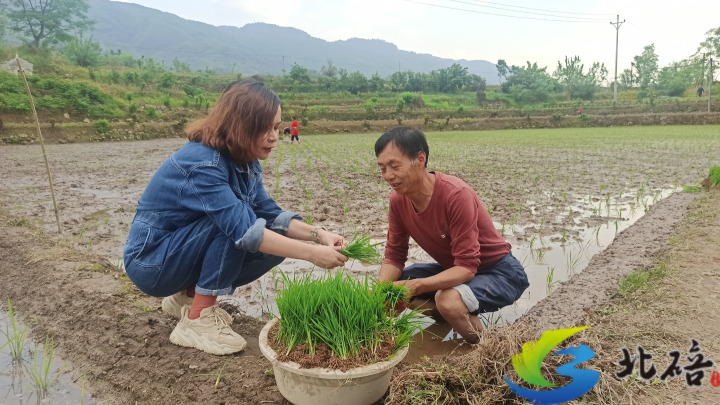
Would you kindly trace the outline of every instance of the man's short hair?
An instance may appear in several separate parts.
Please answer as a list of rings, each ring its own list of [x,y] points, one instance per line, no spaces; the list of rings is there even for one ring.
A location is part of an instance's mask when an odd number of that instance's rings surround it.
[[[417,129],[412,127],[396,127],[383,134],[375,143],[375,150],[376,158],[385,149],[388,144],[394,143],[401,152],[412,161],[416,159],[420,151],[424,152],[426,156],[425,167],[427,167],[427,163],[429,159],[429,148],[424,133]]]
[[[296,120],[297,119],[296,116],[291,116],[291,119]]]

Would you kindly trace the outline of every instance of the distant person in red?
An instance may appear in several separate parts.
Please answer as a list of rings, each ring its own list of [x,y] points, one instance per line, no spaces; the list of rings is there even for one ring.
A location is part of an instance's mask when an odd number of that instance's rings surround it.
[[[579,115],[582,115],[583,113],[583,109],[582,105],[579,109]]]
[[[477,343],[483,327],[477,314],[496,311],[517,301],[529,285],[524,268],[511,253],[511,246],[496,229],[474,190],[459,178],[435,171],[427,171],[429,148],[424,134],[417,129],[409,127],[397,127],[385,133],[376,141],[375,151],[383,178],[393,189],[389,201],[389,226],[384,260],[380,268],[379,279],[407,287],[414,299],[408,304],[411,308],[426,308],[431,316],[444,319],[468,342]],[[437,262],[435,263],[417,263],[406,267],[410,237]]]
[[[292,145],[296,139],[298,143],[299,145],[299,124],[297,120],[297,117],[293,116],[292,115],[291,132],[291,143]]]

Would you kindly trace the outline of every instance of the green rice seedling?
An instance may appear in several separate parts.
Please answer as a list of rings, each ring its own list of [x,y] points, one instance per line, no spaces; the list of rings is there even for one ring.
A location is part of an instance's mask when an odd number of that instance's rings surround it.
[[[532,252],[532,248],[535,241],[537,239],[536,235],[533,235],[530,240],[530,248]]]
[[[542,264],[545,255],[545,251],[543,250],[537,249],[537,260],[538,258],[537,264]]]
[[[6,325],[6,330],[4,333],[7,341],[5,345],[8,346],[10,352],[10,356],[13,362],[19,364],[22,360],[22,351],[25,346],[25,342],[27,335],[29,324],[22,330],[19,330],[15,318],[11,302],[8,298],[8,311],[10,319],[10,326],[12,327],[12,331]]]
[[[502,319],[501,313],[497,312],[495,313],[490,313],[488,314],[484,313],[480,314],[480,319],[484,329],[488,331],[491,331],[496,328]]]
[[[309,171],[312,170],[312,164],[310,156],[309,155],[306,159],[307,166]]]
[[[554,267],[550,268],[549,266],[548,271],[546,278],[546,286],[548,290],[549,291],[553,286],[556,282],[554,279],[554,272],[555,268]]]
[[[562,233],[561,242],[563,242],[563,243],[567,241],[567,230],[564,228]]]
[[[53,379],[51,376],[50,370],[52,366],[52,359],[54,355],[54,342],[46,335],[46,341],[43,350],[43,354],[42,363],[38,363],[38,345],[36,344],[31,368],[27,369],[30,379],[34,386],[34,390],[43,393],[47,392],[48,387],[55,382],[66,366],[64,364]],[[38,370],[37,366],[40,366],[40,370]],[[33,389],[31,386],[27,388]]]
[[[305,216],[306,222],[307,224],[312,225],[313,225],[313,214],[311,213],[307,213]]]
[[[340,253],[351,259],[358,260],[364,263],[370,263],[377,262],[383,256],[377,251],[376,247],[382,243],[370,244],[370,237],[356,233],[351,241]]]
[[[300,172],[298,172],[297,176],[299,185],[302,189],[302,173]]]
[[[361,352],[365,348],[374,353],[385,338],[389,337],[395,340],[395,352],[410,344],[413,333],[421,327],[417,318],[420,311],[408,311],[396,317],[394,310],[387,308],[387,290],[380,286],[378,281],[372,282],[367,278],[363,280],[354,280],[344,273],[339,272],[334,275],[325,274],[322,278],[315,278],[310,274],[291,279],[283,272],[284,288],[278,293],[276,301],[281,321],[277,339],[286,349],[288,353],[298,345],[306,345],[308,354],[313,354],[318,344],[325,344],[341,359],[346,359]]]
[[[394,308],[398,303],[403,302],[407,302],[410,298],[408,294],[409,290],[403,286],[395,286],[393,282],[387,281],[377,283],[372,287],[374,288],[373,293],[377,292],[385,295],[385,302],[387,303],[389,308]]]
[[[573,273],[574,275],[574,270],[577,266],[579,262],[580,256],[573,257],[572,251],[568,254],[567,261],[567,269],[568,273]]]
[[[683,187],[683,192],[686,193],[697,193],[701,191],[701,187],[699,186],[691,185],[687,185]]]

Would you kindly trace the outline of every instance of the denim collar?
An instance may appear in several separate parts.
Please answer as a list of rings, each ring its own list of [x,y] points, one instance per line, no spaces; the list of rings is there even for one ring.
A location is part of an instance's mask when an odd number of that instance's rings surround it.
[[[262,166],[257,159],[246,164],[239,165],[235,163],[235,170],[239,173],[248,173],[253,174],[262,173]]]

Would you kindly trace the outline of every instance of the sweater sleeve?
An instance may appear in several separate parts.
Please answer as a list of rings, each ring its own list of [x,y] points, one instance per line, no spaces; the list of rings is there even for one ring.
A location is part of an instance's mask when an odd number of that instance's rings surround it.
[[[403,201],[392,193],[389,204],[389,226],[385,251],[385,256],[383,264],[389,264],[394,266],[403,271],[408,256],[409,244],[409,236],[399,217],[400,212],[403,208],[400,206]]]
[[[454,261],[454,265],[465,268],[475,274],[481,262],[480,251],[478,220],[478,211],[480,207],[479,201],[476,195],[468,189],[462,188],[451,195],[447,202],[447,214],[451,239],[451,250]]]

